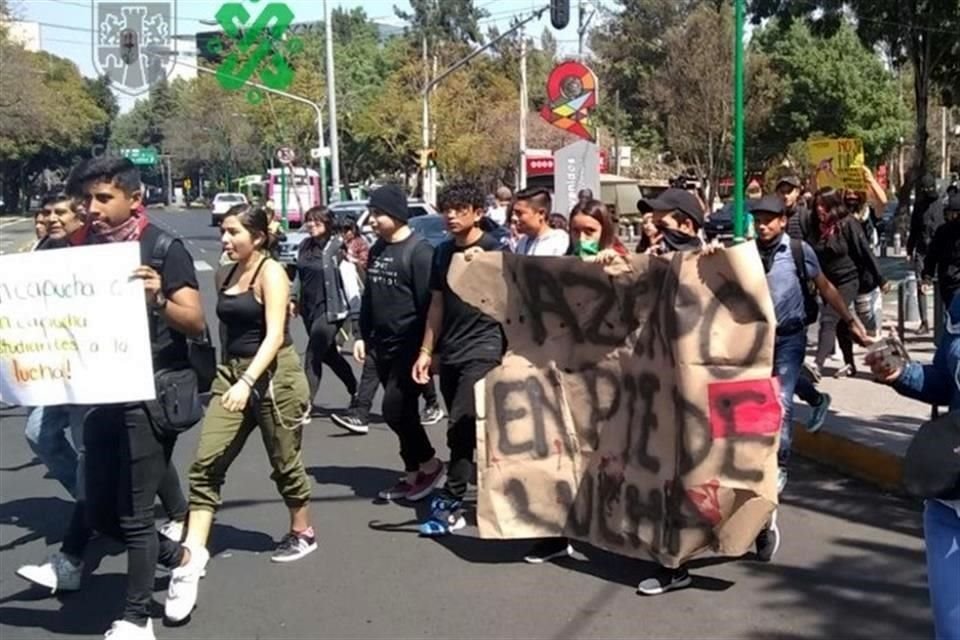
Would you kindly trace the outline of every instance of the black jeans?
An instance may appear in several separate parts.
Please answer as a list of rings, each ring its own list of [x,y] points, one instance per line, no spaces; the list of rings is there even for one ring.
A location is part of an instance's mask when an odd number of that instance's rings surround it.
[[[385,356],[378,353],[375,357],[375,363],[378,379],[384,387],[382,406],[383,417],[388,426],[396,433],[400,442],[400,454],[407,472],[416,471],[420,465],[434,457],[435,453],[421,421],[419,409],[419,398],[423,391],[423,387],[415,383],[412,377],[412,370],[416,355]]]
[[[463,363],[449,364],[441,364],[439,371],[440,388],[449,413],[447,439],[450,455],[444,492],[455,499],[462,500],[467,490],[472,471],[473,458],[476,446],[476,421],[477,417],[474,387],[498,362],[488,360],[476,360]]]
[[[380,380],[377,372],[376,357],[373,352],[368,352],[363,365],[361,376],[351,407],[356,413],[358,418],[366,422],[368,419],[376,392],[380,384]],[[424,386],[422,394],[427,407],[439,405],[435,382],[431,379],[431,383]]]
[[[174,441],[159,437],[142,405],[110,405],[92,410],[87,416],[85,424],[87,506],[90,523],[95,529],[122,542],[126,547],[128,559],[127,591],[123,619],[142,626],[148,619],[157,562],[172,569],[180,564],[183,554],[182,546],[159,535],[154,522],[154,503],[161,485],[167,478]]]
[[[72,558],[82,560],[93,531],[88,521],[88,508],[85,500],[80,500],[75,505],[61,547],[61,551]],[[181,522],[185,521],[188,513],[188,504],[181,487],[176,469],[173,464],[168,464],[166,473],[164,475],[157,493],[161,503],[169,519]]]
[[[326,363],[344,385],[352,398],[357,392],[357,380],[350,365],[342,355],[336,342],[337,334],[343,323],[330,323],[322,311],[315,314],[304,315],[303,319],[308,335],[308,342],[304,360],[304,368],[309,386],[311,405],[314,400],[322,379],[322,366]]]

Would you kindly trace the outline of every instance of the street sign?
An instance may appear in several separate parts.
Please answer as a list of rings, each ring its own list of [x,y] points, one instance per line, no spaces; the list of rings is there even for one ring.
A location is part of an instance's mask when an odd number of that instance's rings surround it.
[[[288,147],[282,147],[277,150],[276,155],[278,161],[283,164],[288,164],[292,163],[295,159],[295,153],[293,149]]]
[[[156,165],[158,159],[156,150],[152,148],[130,148],[126,149],[120,149],[120,154],[124,157],[130,159],[135,165]]]
[[[310,157],[315,160],[321,158],[321,157],[328,158],[331,156],[331,148],[328,146],[320,148],[312,148],[310,151]]]
[[[595,194],[600,194],[600,155],[596,143],[580,140],[557,150],[554,155],[554,189],[555,193],[553,210],[568,216],[570,211],[577,202],[577,193],[582,189],[589,189]]]

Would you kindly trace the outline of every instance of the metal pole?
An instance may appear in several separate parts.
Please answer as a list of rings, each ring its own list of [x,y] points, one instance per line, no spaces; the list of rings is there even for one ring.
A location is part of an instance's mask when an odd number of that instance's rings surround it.
[[[429,182],[429,171],[426,160],[430,142],[429,117],[429,97],[431,86],[431,82],[429,76],[427,42],[425,33],[422,38],[422,52],[425,88],[422,93],[422,138],[421,169],[422,175],[421,190],[424,201],[428,200],[430,191]]]
[[[941,178],[946,181],[949,176],[949,171],[948,148],[947,140],[948,128],[948,111],[946,106],[941,106]]]
[[[584,26],[584,13],[583,0],[578,0],[578,59],[583,60],[584,38],[585,31]]]
[[[331,176],[331,203],[340,201],[341,187],[339,158],[335,80],[335,68],[333,52],[332,20],[328,8],[327,0],[324,0],[324,8],[326,40],[326,67],[327,79],[330,150]]]
[[[897,332],[901,342],[905,342],[905,330],[906,284],[903,280],[898,284],[897,295],[898,293],[897,320]]]
[[[616,175],[621,175],[620,147],[619,142],[620,101],[620,91],[619,88],[615,91],[615,114],[614,133],[615,157]]]
[[[281,191],[281,222],[284,230],[288,230],[287,203],[286,172],[286,163],[282,162],[281,165],[280,185]]]
[[[520,130],[519,135],[520,159],[518,189],[525,189],[527,185],[526,151],[527,145],[527,112],[528,106],[527,83],[527,56],[526,41],[524,31],[521,29],[520,60],[520,74],[521,78],[520,93]]]
[[[734,230],[734,242],[744,242],[746,231],[745,226],[746,220],[744,208],[745,189],[744,184],[744,59],[743,43],[744,35],[745,5],[746,0],[735,0],[734,83],[734,210],[733,214]]]

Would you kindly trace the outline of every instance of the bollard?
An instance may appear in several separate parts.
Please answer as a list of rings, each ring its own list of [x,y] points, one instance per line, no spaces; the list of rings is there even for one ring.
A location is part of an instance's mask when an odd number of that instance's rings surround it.
[[[893,239],[894,247],[894,255],[900,255],[902,247],[901,233],[897,232],[898,233],[894,233]]]
[[[934,314],[934,344],[939,346],[944,330],[945,315],[946,311],[943,307],[943,303],[941,298],[940,289],[935,280],[933,284]]]
[[[897,316],[897,331],[900,341],[905,344],[905,321],[906,291],[906,283],[902,280],[898,285],[897,291],[898,295]]]
[[[919,303],[919,284],[917,280],[916,274],[911,272],[907,274],[902,283],[905,289],[905,300],[906,304],[904,312],[906,322],[916,322],[920,320]]]
[[[883,234],[880,240],[880,257],[886,258],[888,249],[886,234]]]

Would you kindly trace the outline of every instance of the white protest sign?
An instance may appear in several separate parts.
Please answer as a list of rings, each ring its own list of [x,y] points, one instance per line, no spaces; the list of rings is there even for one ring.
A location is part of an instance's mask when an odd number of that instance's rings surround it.
[[[0,400],[17,405],[38,406],[132,402],[154,399],[155,392],[148,324],[142,281],[130,279],[130,275],[141,262],[139,243],[128,242],[0,256]]]

